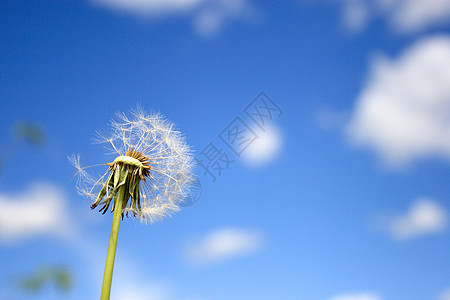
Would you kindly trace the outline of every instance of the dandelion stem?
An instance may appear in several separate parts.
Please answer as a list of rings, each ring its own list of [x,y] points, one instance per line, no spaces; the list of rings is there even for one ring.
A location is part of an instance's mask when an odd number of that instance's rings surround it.
[[[119,189],[116,199],[114,209],[113,219],[110,238],[105,267],[102,289],[101,296],[101,300],[109,300],[110,296],[111,284],[116,251],[119,228],[122,212],[122,206],[125,196],[126,189],[126,185],[122,185]]]

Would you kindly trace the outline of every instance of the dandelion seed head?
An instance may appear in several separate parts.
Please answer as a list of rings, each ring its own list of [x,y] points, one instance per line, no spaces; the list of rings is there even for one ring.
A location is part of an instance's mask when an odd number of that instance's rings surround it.
[[[76,170],[75,176],[77,177],[77,183],[78,185],[92,180],[91,176],[86,172],[84,168],[81,167],[80,158],[81,157],[77,154],[73,154],[69,156],[68,157],[69,162]]]
[[[155,222],[170,216],[179,210],[179,204],[186,197],[190,185],[193,181],[193,154],[181,133],[175,129],[173,124],[168,121],[160,114],[147,114],[140,106],[129,114],[117,113],[116,118],[110,122],[110,132],[106,134],[97,131],[95,142],[105,145],[110,152],[115,154],[115,159],[105,164],[109,166],[101,178],[94,179],[81,167],[79,155],[71,156],[69,160],[79,173],[78,192],[82,195],[94,201],[91,208],[101,207],[100,211],[104,213],[109,209],[111,202],[114,202],[119,186],[126,186],[126,197],[122,211],[122,216],[131,214],[145,222]]]

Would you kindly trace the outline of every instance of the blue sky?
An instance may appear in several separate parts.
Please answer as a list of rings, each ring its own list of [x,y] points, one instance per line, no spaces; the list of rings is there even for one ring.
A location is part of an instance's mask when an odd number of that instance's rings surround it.
[[[176,124],[198,156],[211,141],[235,161],[213,182],[199,167],[196,172],[203,189],[199,201],[159,224],[145,225],[131,218],[121,223],[112,292],[112,300],[251,300],[450,300],[449,184],[450,172],[450,0],[413,1],[349,0],[324,1],[177,0],[87,0],[83,1],[2,1],[0,5],[0,100],[0,146],[0,299],[96,299],[100,292],[112,214],[102,215],[89,209],[90,203],[75,192],[74,170],[67,161],[68,154],[79,153],[84,166],[113,161],[101,146],[92,144],[95,131],[108,131],[108,124],[117,111],[128,111],[140,103],[145,110],[159,112]],[[50,287],[32,296],[15,291],[14,276],[31,272],[41,265],[64,265],[72,271],[75,283],[70,294],[61,294]],[[238,116],[259,136],[238,158],[218,135]],[[243,111],[263,91],[281,110],[262,131]],[[16,124],[21,121],[37,123],[47,135],[44,145],[36,148],[13,137]]]

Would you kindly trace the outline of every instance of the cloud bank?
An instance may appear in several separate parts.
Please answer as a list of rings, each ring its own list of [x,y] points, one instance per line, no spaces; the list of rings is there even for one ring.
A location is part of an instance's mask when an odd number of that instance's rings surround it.
[[[338,295],[331,298],[329,299],[332,300],[382,300],[382,298],[378,295],[374,293],[370,292],[360,292],[358,293],[351,293]]]
[[[203,37],[211,37],[222,31],[229,22],[240,20],[250,20],[255,19],[258,14],[256,8],[247,0],[90,0],[96,5],[132,15],[145,18],[159,19],[171,16],[178,16],[187,17],[192,20],[192,27],[197,34]]]
[[[258,231],[252,230],[233,228],[222,228],[211,232],[199,240],[191,243],[186,249],[185,255],[189,263],[196,265],[208,265],[224,261],[236,257],[253,253],[261,249],[263,242],[262,234]]]
[[[282,134],[279,128],[272,124],[267,124],[265,127],[265,131],[258,133],[258,138],[249,145],[242,154],[244,161],[251,165],[256,166],[260,166],[271,162],[275,160],[278,156],[282,150],[283,142]]]
[[[448,288],[439,295],[438,300],[450,300],[450,288]]]
[[[32,185],[20,193],[10,194],[0,193],[0,242],[10,243],[19,241],[35,235],[42,235],[62,237],[69,237],[73,232],[73,222],[67,206],[67,201],[62,190],[54,185],[42,183],[37,183]]]
[[[356,32],[363,31],[371,19],[378,17],[386,19],[392,29],[398,33],[413,33],[421,31],[443,24],[450,24],[450,0],[341,0],[342,6],[342,20],[345,27],[350,30]]]
[[[436,201],[428,198],[419,198],[414,201],[409,209],[405,213],[392,217],[387,218],[383,224],[389,235],[398,240],[406,240],[415,238],[426,235],[440,233],[444,231],[448,224],[448,215],[445,209],[439,205]]]
[[[427,157],[441,157],[450,160],[450,37],[442,35],[421,40],[405,51],[396,59],[390,59],[383,57],[378,57],[372,61],[372,67],[369,73],[367,81],[357,100],[356,106],[352,114],[346,131],[352,144],[373,149],[378,153],[384,162],[393,167],[400,167],[406,165],[415,160]]]

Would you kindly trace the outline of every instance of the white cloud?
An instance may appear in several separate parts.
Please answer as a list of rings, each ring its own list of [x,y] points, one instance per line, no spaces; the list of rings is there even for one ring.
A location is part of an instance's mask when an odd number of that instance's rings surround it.
[[[141,280],[137,280],[138,284],[134,281],[122,281],[116,280],[116,284],[117,286],[112,294],[111,299],[114,300],[169,300],[173,299],[171,295],[171,290],[164,284],[160,282],[152,281],[144,282]]]
[[[373,148],[387,164],[396,167],[403,166],[417,159],[434,156],[450,159],[450,36],[435,36],[419,41],[407,50],[396,60],[379,57],[372,62],[372,67],[365,86],[358,98],[356,107],[352,115],[347,132],[353,144]]]
[[[178,15],[187,16],[192,18],[192,25],[194,30],[200,35],[204,37],[210,37],[215,35],[221,31],[229,21],[236,20],[247,20],[254,19],[258,15],[255,7],[247,0],[91,0],[93,3],[141,17],[158,18],[169,16]]]
[[[389,218],[384,222],[384,226],[390,235],[396,239],[403,240],[410,239],[429,234],[442,232],[446,228],[448,221],[448,217],[446,211],[433,200],[426,198],[419,198],[413,203],[408,211],[404,214]]]
[[[316,112],[314,117],[315,121],[319,128],[325,131],[331,132],[332,131],[345,129],[349,120],[349,116],[348,112],[334,110],[328,107],[320,107]]]
[[[111,296],[111,300],[205,300],[205,298],[194,296],[179,296],[175,287],[168,282],[163,280],[149,277],[148,270],[143,270],[143,266],[142,263],[138,263],[133,255],[120,256],[119,254],[116,264],[114,274],[114,284],[112,285]]]
[[[352,30],[359,29],[363,29],[365,24],[371,16],[380,16],[386,18],[393,29],[400,33],[408,33],[420,31],[433,26],[441,24],[449,23],[450,15],[450,0],[340,0],[343,4],[342,10],[343,22]]]
[[[115,9],[126,11],[133,14],[142,15],[155,15],[175,13],[186,12],[191,10],[207,0],[91,0],[96,4],[103,5]]]
[[[213,1],[208,1],[208,4],[202,9],[198,13],[195,17],[193,24],[194,28],[199,35],[206,37],[210,37],[217,34],[219,32],[224,28],[228,21],[234,20],[255,18],[257,15],[256,9],[246,0],[217,0]]]
[[[254,141],[244,150],[242,154],[242,158],[248,163],[255,166],[258,166],[266,164],[276,159],[280,152],[282,148],[282,134],[279,128],[272,124],[267,124],[265,127],[265,131],[258,133],[258,138]]]
[[[376,293],[368,292],[362,292],[358,293],[351,293],[339,295],[333,297],[329,300],[382,300],[382,298],[378,295]]]
[[[344,5],[342,11],[342,18],[344,27],[350,31],[355,32],[359,32],[363,30],[366,26],[369,18],[369,9],[363,1],[357,0],[344,0]]]
[[[160,281],[152,280],[142,280],[142,278],[135,278],[137,277],[132,275],[133,281],[128,280],[123,282],[117,282],[118,280],[114,283],[119,286],[113,291],[111,296],[111,300],[205,300],[204,298],[193,296],[195,297],[186,297],[180,298],[174,295],[174,290],[165,283]]]
[[[447,289],[441,293],[439,297],[438,296],[438,300],[450,300],[450,288]]]
[[[448,23],[448,19],[450,18],[450,0],[429,0],[425,1],[421,0],[410,0],[406,1],[402,0],[392,1],[383,1],[377,0],[380,2],[384,3],[384,7],[391,20],[391,22],[396,29],[401,32],[408,32],[417,31],[430,26],[444,22]]]
[[[169,288],[166,284],[160,282],[154,281],[143,281],[140,279],[133,278],[137,279],[133,282],[119,283],[120,287],[111,295],[111,300],[205,300],[205,298],[199,297],[184,297],[180,298],[175,296],[173,290]]]
[[[127,245],[127,236],[122,236],[119,242],[125,249],[116,253],[113,282],[111,290],[111,300],[206,300],[205,298],[194,296],[179,296],[180,292],[172,283],[166,280],[152,276],[143,260],[148,260],[148,257],[140,257],[132,254],[133,246],[129,242]],[[100,293],[101,287],[96,283],[103,275],[105,262],[101,258],[106,255],[105,249],[105,244],[99,244],[98,239],[93,239],[89,230],[84,232],[80,231],[83,235],[78,235],[76,239],[71,240],[73,248],[79,252],[85,261],[86,271],[86,275],[91,277],[89,282],[97,284],[92,286],[92,294],[85,297],[91,299],[97,298]]]
[[[0,241],[7,243],[18,241],[34,235],[51,235],[61,237],[69,237],[73,232],[73,222],[67,207],[67,201],[62,190],[55,186],[50,184],[39,183],[31,186],[27,189],[18,194],[0,194]]]
[[[186,256],[189,262],[198,265],[205,265],[227,260],[231,258],[256,252],[261,249],[263,242],[262,234],[259,231],[234,228],[223,228],[211,232],[202,239],[196,242],[192,242],[186,249]]]

